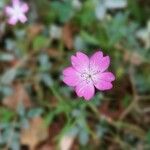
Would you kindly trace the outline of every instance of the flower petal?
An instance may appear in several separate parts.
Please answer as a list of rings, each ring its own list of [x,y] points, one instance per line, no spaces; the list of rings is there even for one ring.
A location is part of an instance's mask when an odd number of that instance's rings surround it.
[[[115,80],[115,76],[110,72],[103,72],[105,73],[101,73],[99,76],[99,79],[102,80],[110,82]]]
[[[19,0],[12,0],[13,6],[19,5],[20,4]]]
[[[95,93],[95,89],[93,84],[91,83],[88,84],[84,81],[81,82],[77,85],[75,90],[76,90],[77,95],[80,97],[84,97],[86,99],[84,100],[89,100],[93,97]]]
[[[29,10],[29,6],[25,3],[24,2],[21,6],[21,9],[23,13],[25,13]]]
[[[110,57],[108,56],[104,57],[103,56],[102,61],[101,59],[99,66],[100,64],[100,71],[103,72],[104,71],[109,67],[110,63]]]
[[[95,72],[102,72],[106,70],[109,66],[110,64],[110,60],[109,56],[103,57],[103,53],[100,51],[101,52],[97,52],[91,56],[90,61],[90,70],[93,70]]]
[[[11,16],[8,20],[8,23],[12,25],[15,25],[17,23],[18,19],[14,16],[12,18]]]
[[[74,68],[70,67],[69,67],[63,70],[63,82],[69,86],[76,86],[80,81],[79,74]]]
[[[21,22],[21,23],[25,23],[27,21],[27,17],[23,14],[19,15],[18,17]]]
[[[12,7],[6,6],[5,9],[5,13],[10,16],[12,15],[14,11]]]
[[[91,56],[90,60],[90,64],[91,66],[95,65],[99,65],[99,63],[103,57],[103,53],[100,51],[99,51],[95,53]]]
[[[96,87],[97,85],[98,84],[102,82],[100,81],[111,82],[115,80],[115,75],[114,77],[113,73],[109,72],[105,72],[101,73],[102,72],[98,73],[92,76],[93,83]]]
[[[73,66],[77,71],[82,72],[85,70],[87,70],[89,67],[89,60],[88,56],[81,52],[77,52],[76,55],[77,56],[72,56],[71,58],[71,62]]]
[[[95,53],[91,56],[90,61],[90,70],[94,73],[101,71],[100,70],[100,61],[101,61],[103,57],[103,53],[100,51],[99,51]]]
[[[111,89],[113,86],[111,82],[109,82],[102,80],[98,80],[100,81],[94,84],[96,88],[102,91]]]

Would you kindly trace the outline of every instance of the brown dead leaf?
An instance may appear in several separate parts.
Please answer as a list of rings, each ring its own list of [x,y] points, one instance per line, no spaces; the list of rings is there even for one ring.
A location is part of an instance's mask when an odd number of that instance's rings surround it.
[[[61,56],[61,54],[59,50],[55,48],[49,48],[51,49],[47,49],[48,55],[53,58],[57,58]]]
[[[39,146],[37,144],[37,146],[36,150],[55,150],[56,149],[54,145],[50,143],[45,143]]]
[[[48,132],[44,125],[44,122],[42,118],[38,117],[34,118],[30,121],[29,128],[25,129],[24,128],[21,132],[21,144],[29,146],[30,150],[34,150],[37,144],[42,141],[46,139],[48,136]]]
[[[13,94],[9,96],[4,98],[3,100],[3,104],[8,107],[12,109],[16,110],[16,109],[20,102],[22,102],[24,107],[27,108],[31,107],[32,104],[31,103],[29,96],[27,92],[23,86],[22,84],[18,83],[17,83],[13,85]]]
[[[62,39],[65,45],[68,49],[72,49],[73,47],[73,39],[74,27],[70,24],[69,23],[67,24],[63,27]]]
[[[127,61],[128,61],[133,64],[138,66],[139,65],[143,62],[142,57],[137,53],[136,52],[132,52],[132,53],[128,51],[126,51],[124,55],[124,60]]]
[[[132,57],[130,61],[131,61],[132,64],[139,65],[143,62],[142,58],[138,53],[134,52],[133,54],[132,52]]]
[[[21,62],[20,61],[19,59],[14,59],[14,60],[10,62],[10,64],[13,68],[14,67]]]
[[[31,40],[32,39],[43,31],[44,27],[42,24],[33,24],[32,26],[31,24],[27,30],[28,38]]]

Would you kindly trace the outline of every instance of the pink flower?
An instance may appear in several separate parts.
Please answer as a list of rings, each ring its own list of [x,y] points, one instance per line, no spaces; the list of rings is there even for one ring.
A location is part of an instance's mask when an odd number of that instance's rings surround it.
[[[110,72],[107,71],[107,67],[108,68],[110,64],[110,60],[109,56],[106,56],[104,57],[102,52],[100,51],[99,51],[95,53],[89,58],[88,56],[81,52],[77,52],[76,55],[77,56],[71,56],[71,60],[72,66],[69,67],[64,69],[63,72],[63,82],[67,84],[67,85],[75,88],[75,90],[76,94],[80,97],[84,97],[85,100],[89,100],[94,96],[95,92],[95,88],[102,91],[111,89],[113,86],[111,82],[115,80],[115,76]]]
[[[26,18],[25,14],[28,10],[29,8],[27,4],[19,1],[20,0],[12,0],[12,6],[6,6],[5,8],[5,12],[8,17],[9,17],[8,22],[9,24],[14,25],[19,21],[22,23],[25,23],[27,20],[27,16]]]

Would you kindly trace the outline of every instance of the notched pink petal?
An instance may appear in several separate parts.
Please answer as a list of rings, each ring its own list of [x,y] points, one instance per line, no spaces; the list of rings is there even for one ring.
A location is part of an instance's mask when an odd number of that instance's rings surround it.
[[[100,78],[98,79],[110,82],[115,80],[115,77],[113,73],[109,72],[105,72],[100,74]]]
[[[20,1],[18,0],[12,0],[13,6],[21,4],[20,3]]]
[[[21,23],[25,23],[27,21],[27,17],[26,16],[22,14],[23,15],[20,15],[18,16]]]
[[[70,67],[68,67],[63,70],[63,75],[70,76],[74,74],[76,72],[74,68]]]
[[[79,81],[70,76],[64,76],[63,78],[63,82],[69,86],[72,86],[73,87],[77,85],[78,82]]]
[[[78,60],[76,56],[75,58],[74,54],[72,57],[71,55],[71,62],[74,67],[76,67],[78,64]]]
[[[89,60],[88,56],[81,52],[77,52],[75,57],[74,55],[72,56],[71,57],[71,62],[73,66],[77,71],[82,72],[82,71],[87,69],[89,66]]]
[[[24,2],[21,6],[21,9],[23,13],[25,13],[29,10],[29,6],[25,3]]]
[[[90,69],[94,71],[95,72],[102,72],[106,70],[108,68],[110,64],[110,60],[109,56],[103,57],[103,53],[100,51],[98,52],[97,52],[91,56],[90,61]]]
[[[90,65],[93,65],[91,67],[94,65],[99,65],[99,63],[101,60],[103,56],[103,53],[100,51],[99,51],[95,53],[90,57]]]
[[[80,97],[84,97],[85,100],[89,100],[93,97],[95,93],[95,89],[93,85],[94,84],[87,84],[85,83],[87,82],[83,81],[81,82],[77,85],[75,90],[77,95]]]
[[[96,88],[102,91],[111,89],[113,86],[111,82],[107,82],[107,81],[100,80],[98,83],[94,84]]]
[[[11,16],[13,13],[13,9],[11,7],[7,6],[6,6],[4,10],[7,15]]]
[[[68,85],[71,86],[76,86],[77,85],[79,81],[79,77],[78,72],[77,72],[71,67],[69,67],[63,70],[63,82]]]
[[[8,23],[12,25],[15,25],[18,21],[18,19],[16,17],[12,17],[8,19]]]
[[[89,63],[89,59],[87,55],[81,52],[77,52],[76,55],[79,60],[83,62]]]
[[[106,57],[103,57],[99,64],[99,68],[102,73],[104,71],[109,67],[110,63],[110,57],[108,56],[104,56]]]

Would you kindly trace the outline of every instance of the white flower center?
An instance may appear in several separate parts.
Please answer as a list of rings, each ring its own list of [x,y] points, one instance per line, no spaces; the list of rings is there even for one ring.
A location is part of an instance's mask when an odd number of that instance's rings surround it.
[[[19,17],[19,16],[23,14],[21,8],[20,7],[22,6],[17,5],[15,6],[14,7],[14,16],[18,17],[17,16]]]
[[[95,73],[95,70],[88,69],[90,70],[85,70],[82,74],[81,72],[81,77],[84,82],[85,80],[87,84],[93,83],[96,78],[96,74],[98,73]]]

